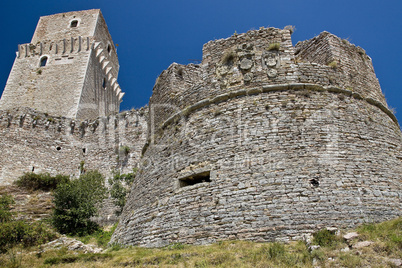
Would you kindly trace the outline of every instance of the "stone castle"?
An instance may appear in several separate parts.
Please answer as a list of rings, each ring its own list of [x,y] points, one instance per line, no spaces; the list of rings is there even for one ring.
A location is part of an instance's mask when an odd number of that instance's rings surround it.
[[[388,107],[373,69],[371,60],[362,49],[325,31],[312,39],[292,45],[291,37],[292,29],[263,28],[204,44],[202,63],[185,65],[174,63],[158,77],[148,107],[118,113],[123,94],[117,82],[118,61],[113,42],[99,9],[58,14],[41,18],[30,44],[19,45],[16,59],[0,102],[0,128],[1,134],[0,185],[9,184],[24,172],[43,172],[79,175],[83,169],[97,169],[107,176],[117,170],[125,174],[138,167],[137,176],[111,242],[152,247],[178,242],[200,244],[230,239],[265,241],[298,239],[323,227],[349,227],[362,222],[386,220],[401,215],[402,135],[396,118]]]

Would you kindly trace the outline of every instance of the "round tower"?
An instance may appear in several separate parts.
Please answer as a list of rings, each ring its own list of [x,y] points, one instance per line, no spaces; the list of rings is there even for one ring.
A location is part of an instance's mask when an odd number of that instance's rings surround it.
[[[373,69],[371,60],[362,49],[327,32],[292,47],[290,29],[263,28],[221,40],[212,41],[204,45],[202,64],[186,66],[173,63],[157,80],[151,97],[148,142],[142,153],[141,166],[112,242],[145,246],[163,246],[175,242],[200,244],[231,239],[262,241],[298,239],[323,227],[351,227],[358,223],[390,219],[401,215],[402,135],[396,118],[388,108]]]

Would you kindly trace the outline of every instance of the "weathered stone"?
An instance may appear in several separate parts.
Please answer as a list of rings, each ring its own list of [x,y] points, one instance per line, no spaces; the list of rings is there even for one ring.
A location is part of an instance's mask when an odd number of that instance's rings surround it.
[[[375,242],[369,241],[360,241],[362,242],[358,242],[352,246],[353,248],[358,249],[365,247],[367,247],[373,244]]]
[[[80,241],[77,240],[72,238],[69,238],[63,235],[63,236],[57,239],[47,243],[42,246],[43,247],[43,251],[46,251],[54,249],[58,249],[64,247],[65,247],[69,250],[76,251],[81,251],[85,253],[99,253],[103,251],[103,249],[90,244],[85,244]]]
[[[245,58],[240,62],[240,69],[245,70],[249,70],[253,65],[253,63],[251,59]]]
[[[346,234],[342,237],[346,240],[350,240],[355,238],[359,236],[357,232],[351,232]]]
[[[402,265],[402,260],[400,259],[399,259],[392,258],[388,259],[388,261],[397,267],[401,267]]]

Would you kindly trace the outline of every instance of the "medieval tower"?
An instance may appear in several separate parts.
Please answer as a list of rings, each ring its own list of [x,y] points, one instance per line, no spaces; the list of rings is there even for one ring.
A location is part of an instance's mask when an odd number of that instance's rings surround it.
[[[73,118],[94,118],[118,112],[123,95],[117,81],[119,67],[118,60],[114,45],[100,10],[89,10],[85,11],[63,13],[40,18],[34,34],[31,43],[19,45],[16,58],[0,102],[0,109],[5,110],[17,107],[29,107],[45,113]]]

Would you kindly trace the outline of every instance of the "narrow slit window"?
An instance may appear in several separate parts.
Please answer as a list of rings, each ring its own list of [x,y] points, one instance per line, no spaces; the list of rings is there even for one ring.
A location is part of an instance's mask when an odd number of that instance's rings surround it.
[[[111,45],[109,44],[107,48],[108,53],[110,54],[111,50]]]
[[[78,21],[76,20],[72,20],[74,21],[71,21],[70,27],[73,28],[78,26]]]
[[[46,57],[42,57],[40,61],[40,67],[42,67],[46,66],[48,58]]]
[[[104,78],[103,81],[102,86],[105,90],[106,86],[106,79]]]
[[[205,171],[207,172],[204,172],[193,175],[183,178],[179,179],[179,183],[181,188],[184,187],[206,182],[211,182],[210,175],[210,171]]]

